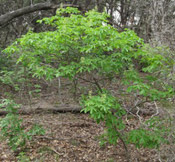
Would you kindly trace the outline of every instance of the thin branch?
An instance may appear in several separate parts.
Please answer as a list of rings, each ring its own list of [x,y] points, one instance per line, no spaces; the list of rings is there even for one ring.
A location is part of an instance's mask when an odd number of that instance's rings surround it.
[[[158,107],[156,102],[154,100],[154,104],[156,108],[156,113],[151,116],[152,119],[153,117],[158,115],[159,113],[159,107]]]
[[[78,77],[77,78],[90,83],[92,84],[96,84],[95,83],[84,78]]]
[[[95,83],[95,84],[101,93],[103,92],[102,89],[97,80],[94,76],[93,79]]]
[[[139,116],[140,109],[141,108],[137,107],[136,106],[137,110],[136,114],[140,122],[141,123],[142,123],[142,119],[140,115]]]

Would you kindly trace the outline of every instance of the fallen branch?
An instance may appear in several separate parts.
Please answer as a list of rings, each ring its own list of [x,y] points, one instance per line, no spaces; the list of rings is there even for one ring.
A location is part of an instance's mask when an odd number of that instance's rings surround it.
[[[47,113],[67,113],[65,112],[79,113],[82,109],[83,108],[77,105],[76,106],[74,105],[60,105],[60,106],[48,108],[43,108],[41,107],[33,109],[27,108],[25,106],[20,109],[19,109],[18,113],[24,115],[32,114]],[[8,112],[4,110],[0,110],[0,115],[4,115],[8,114]]]
[[[40,106],[39,107],[38,105],[31,108],[29,107],[31,106],[23,106],[19,109],[18,113],[24,115],[34,114],[45,113],[65,113],[69,112],[74,113],[80,113],[82,109],[82,107],[78,105],[61,105],[55,106],[51,105],[46,107]],[[128,114],[130,114],[136,117],[144,115],[145,116],[156,116],[156,115],[164,113],[163,109],[162,111],[158,110],[158,107],[156,107],[156,114],[154,109],[154,111],[151,111],[143,108],[137,109],[128,110],[125,106],[126,105],[123,105]],[[1,109],[0,110],[0,115],[5,115],[9,112],[5,111],[5,108]]]

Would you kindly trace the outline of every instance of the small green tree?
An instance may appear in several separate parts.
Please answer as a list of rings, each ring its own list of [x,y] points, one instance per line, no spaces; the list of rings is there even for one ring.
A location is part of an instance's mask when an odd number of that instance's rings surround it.
[[[94,91],[88,96],[83,98],[82,103],[84,107],[83,111],[88,112],[98,123],[101,121],[105,121],[107,129],[106,137],[109,143],[116,144],[119,138],[122,141],[127,152],[127,148],[126,144],[129,142],[135,144],[139,147],[143,146],[146,147],[156,147],[160,145],[165,134],[157,137],[157,133],[146,133],[149,132],[154,132],[154,129],[141,129],[131,132],[130,134],[124,133],[125,125],[122,119],[125,114],[125,111],[116,96],[113,96],[109,89],[105,90],[100,84],[98,78],[102,79],[105,78],[113,79],[114,78],[120,80],[125,87],[125,93],[136,93],[143,97],[146,100],[155,101],[171,97],[174,92],[172,87],[168,84],[163,84],[159,78],[152,75],[158,68],[162,70],[165,66],[166,59],[163,55],[155,53],[149,53],[145,48],[144,42],[132,31],[127,29],[121,33],[116,30],[113,26],[109,25],[107,20],[108,16],[106,13],[99,13],[94,10],[85,13],[85,15],[81,15],[78,9],[69,7],[65,9],[62,8],[58,10],[56,16],[49,18],[45,18],[37,22],[44,23],[54,27],[56,31],[49,31],[38,33],[29,32],[6,49],[5,52],[18,55],[17,63],[20,63],[30,69],[30,70],[34,77],[44,77],[49,80],[51,80],[56,77],[66,77],[73,81],[79,79],[88,74],[92,80],[88,81],[96,86],[96,91]],[[136,61],[144,65],[142,70],[146,73],[144,76],[140,76],[135,63]],[[144,138],[137,138],[141,136]],[[160,128],[161,131],[165,130]]]

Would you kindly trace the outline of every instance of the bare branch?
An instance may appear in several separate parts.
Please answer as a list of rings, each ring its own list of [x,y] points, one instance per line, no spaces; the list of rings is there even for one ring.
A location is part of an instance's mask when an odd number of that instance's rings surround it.
[[[29,6],[15,10],[16,11],[12,11],[4,15],[0,16],[0,26],[2,26],[15,18],[22,16],[26,14],[27,14],[37,11],[44,10],[55,9],[60,7],[60,5],[56,5],[51,3],[37,3],[39,4]],[[63,5],[63,7],[67,7],[70,6],[75,7],[79,7],[76,5],[66,4],[68,5]]]
[[[156,102],[154,100],[154,104],[156,108],[156,113],[151,116],[152,119],[153,117],[158,115],[159,113],[159,107],[158,107]]]

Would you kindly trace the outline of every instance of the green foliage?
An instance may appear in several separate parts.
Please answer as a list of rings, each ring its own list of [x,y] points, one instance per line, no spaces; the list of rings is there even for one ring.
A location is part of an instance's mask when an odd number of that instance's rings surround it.
[[[5,107],[5,110],[9,113],[0,121],[0,125],[1,131],[0,130],[1,135],[1,139],[2,138],[8,139],[8,143],[12,150],[15,151],[20,148],[25,148],[27,139],[28,140],[31,140],[33,135],[44,134],[44,129],[39,126],[36,125],[31,128],[30,130],[26,131],[22,124],[23,124],[23,120],[21,119],[17,113],[20,106],[13,101],[12,100],[4,99],[0,105],[1,108]]]
[[[155,117],[151,118],[145,122],[143,126],[137,129],[132,130],[123,134],[120,132],[123,132],[125,128],[125,124],[122,117],[126,114],[125,111],[120,105],[116,99],[116,98],[106,93],[102,93],[97,96],[92,96],[91,94],[87,97],[83,97],[82,100],[82,106],[83,104],[84,108],[82,111],[86,113],[90,113],[90,116],[98,123],[104,121],[107,129],[105,133],[100,137],[101,141],[100,145],[104,145],[107,141],[111,144],[117,144],[118,139],[122,140],[125,144],[125,145],[130,143],[135,144],[136,147],[141,148],[139,147],[154,148],[159,148],[160,145],[164,143],[168,143],[169,141],[165,138],[172,132],[170,123],[167,123],[168,120],[163,120],[157,117]]]
[[[10,61],[7,57],[7,56],[2,53],[3,49],[1,47],[0,50],[0,71],[3,70],[4,70],[8,69]]]
[[[164,138],[158,134],[155,134],[154,132],[146,130],[147,129],[139,129],[135,130],[132,130],[129,134],[128,142],[131,143],[135,144],[135,146],[139,148],[141,147],[156,148],[160,146],[160,144],[162,144],[164,140]]]
[[[107,17],[109,16],[105,13],[99,13],[94,10],[85,13],[85,15],[81,15],[77,8],[57,9],[57,15],[50,18],[45,18],[37,22],[53,26],[56,30],[37,33],[30,31],[12,45],[5,49],[4,52],[18,56],[17,63],[28,68],[33,76],[39,78],[44,77],[48,80],[52,80],[56,77],[66,77],[72,80],[78,76],[89,74],[92,78],[99,77],[108,77],[121,79],[123,85],[127,86],[125,93],[137,94],[147,101],[155,101],[172,97],[175,92],[172,85],[167,82],[163,82],[159,73],[163,74],[162,71],[168,71],[169,67],[175,66],[173,60],[169,63],[169,58],[167,58],[153,50],[147,45],[132,31],[127,29],[120,33],[115,28],[108,24]],[[104,121],[107,128],[106,136],[109,143],[116,144],[119,137],[124,143],[128,142],[133,143],[138,147],[158,147],[162,141],[163,135],[157,133],[158,130],[142,128],[131,131],[130,134],[125,133],[124,135],[120,132],[124,131],[125,125],[122,119],[125,113],[124,109],[120,105],[115,96],[113,96],[105,90],[99,86],[97,79],[94,82],[98,89],[95,94],[99,93],[99,95],[89,95],[88,97],[84,97],[82,103],[84,106],[83,112],[89,112],[92,118],[98,122]],[[142,69],[144,74],[142,77],[135,66],[135,60],[144,65]]]
[[[162,47],[151,48],[147,45],[145,45],[142,51],[144,51],[144,54],[141,61],[143,62],[147,62],[148,66],[144,67],[143,70],[143,71],[147,72],[151,72],[155,79],[156,77],[157,79],[157,81],[165,88],[163,89],[168,89],[170,94],[173,95],[175,94],[175,90],[174,86],[175,80],[175,53],[167,47],[162,46]]]
[[[120,33],[114,28],[108,24],[106,18],[109,16],[105,13],[101,14],[93,10],[88,12],[83,16],[79,14],[77,9],[68,8],[58,10],[58,15],[50,18],[45,18],[39,21],[56,27],[58,29],[55,31],[50,31],[39,33],[34,33],[30,31],[24,36],[16,41],[13,45],[8,47],[4,52],[11,53],[16,53],[20,54],[18,59],[18,63],[22,63],[23,65],[28,67],[33,72],[33,76],[40,77],[38,78],[45,76],[49,80],[55,77],[59,76],[63,76],[71,78],[78,74],[98,70],[100,75],[105,75],[113,73],[115,74],[120,73],[124,70],[132,65],[132,58],[134,57],[137,50],[143,42],[133,31],[127,30],[121,33]],[[61,16],[65,14],[66,12],[70,15],[69,17]]]
[[[163,120],[158,117],[154,117],[149,119],[144,123],[144,126],[145,127],[134,130],[131,130],[128,134],[127,141],[128,143],[132,143],[136,145],[136,147],[141,148],[139,147],[155,148],[159,148],[159,147],[162,143],[166,143],[168,144],[169,142],[167,138],[168,134],[172,133],[174,131],[171,131],[171,127],[168,121],[171,119],[165,120]]]
[[[24,73],[24,69],[19,70],[21,71],[14,71],[16,70],[10,71],[5,70],[7,71],[1,71],[0,74],[0,82],[5,85],[7,85],[14,88],[15,91],[19,91],[21,87],[21,85],[25,82]]]
[[[17,62],[22,64],[24,67],[28,67],[34,77],[40,78],[44,76],[47,80],[51,80],[56,77],[63,76],[72,79],[79,75],[87,73],[92,74],[95,70],[100,77],[108,76],[106,77],[112,76],[113,77],[118,76],[122,77],[124,83],[129,84],[128,91],[129,92],[139,91],[141,96],[148,97],[152,100],[158,100],[170,97],[169,95],[173,95],[174,91],[170,85],[164,83],[157,77],[153,77],[152,73],[159,68],[166,67],[163,65],[169,61],[164,56],[153,51],[145,50],[148,48],[138,36],[132,30],[126,30],[120,34],[117,30],[107,23],[107,19],[108,15],[105,13],[99,13],[94,10],[87,12],[83,17],[77,9],[69,7],[65,9],[62,8],[57,11],[57,15],[50,18],[44,18],[43,20],[39,20],[40,23],[45,23],[55,27],[56,31],[50,31],[39,33],[34,33],[30,31],[24,36],[16,41],[13,45],[9,46],[4,52],[19,55]],[[144,79],[139,76],[134,63],[135,58],[141,61],[140,62],[145,64],[143,70],[148,74]]]
[[[34,84],[34,89],[30,91],[29,90],[29,95],[36,96],[38,96],[41,91],[41,86],[37,84],[35,86]]]
[[[25,152],[20,152],[18,156],[17,155],[18,162],[30,162],[30,158],[27,156],[26,156]]]
[[[125,114],[124,108],[123,110],[120,105],[117,101],[116,98],[106,93],[102,93],[97,96],[92,96],[90,93],[88,97],[84,97],[83,101],[82,99],[82,104],[85,108],[82,111],[86,113],[89,112],[91,117],[98,123],[102,121],[104,121],[107,128],[107,133],[104,135],[107,137],[107,141],[112,144],[116,144],[119,137],[120,139],[121,137],[120,131],[124,129],[125,128],[125,124],[123,122],[122,118]]]
[[[0,84],[3,85],[1,86],[6,85],[6,87],[10,87],[11,92],[12,92],[9,97],[8,92],[5,92],[4,95],[8,97],[6,98],[14,98],[14,91],[16,96],[16,94],[18,94],[23,97],[26,96],[31,98],[32,97],[38,97],[41,91],[41,86],[37,84],[33,83],[32,82],[31,77],[31,73],[29,69],[25,67],[20,66],[16,66],[16,68],[12,70],[6,70],[0,71]],[[22,95],[23,93],[24,95]]]

